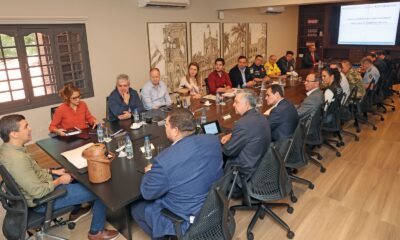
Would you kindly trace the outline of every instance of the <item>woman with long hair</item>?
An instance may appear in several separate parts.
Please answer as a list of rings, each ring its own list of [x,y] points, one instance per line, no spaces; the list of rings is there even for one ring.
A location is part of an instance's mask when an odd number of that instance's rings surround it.
[[[201,98],[203,93],[203,88],[201,80],[199,77],[199,67],[198,63],[194,62],[193,62],[189,64],[188,69],[187,75],[181,78],[179,86],[180,89],[185,88],[189,90],[191,96],[192,96],[197,99]]]
[[[326,88],[324,92],[325,101],[332,102],[332,100],[336,98],[339,94],[343,93],[343,90],[340,85],[341,77],[340,73],[338,69],[334,69],[327,67],[325,67],[322,71],[321,75],[323,81],[326,86]]]
[[[49,127],[50,132],[56,133],[61,136],[65,136],[65,132],[69,129],[77,128],[82,129],[88,128],[87,124],[95,126],[98,122],[94,116],[92,116],[85,102],[80,100],[81,94],[79,88],[75,87],[73,84],[69,83],[64,86],[59,92],[60,97],[65,101],[57,108],[53,116],[51,123]]]

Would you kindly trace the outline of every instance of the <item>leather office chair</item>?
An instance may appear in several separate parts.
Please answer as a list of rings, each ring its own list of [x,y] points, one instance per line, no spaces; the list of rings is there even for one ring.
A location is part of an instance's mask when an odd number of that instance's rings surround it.
[[[58,106],[57,107],[53,107],[50,109],[51,119],[52,121],[55,111],[57,110]]]
[[[351,121],[349,120],[354,120],[354,125],[356,126],[357,125],[358,127],[356,131],[359,132],[360,130],[358,124],[357,122],[356,124],[357,118],[356,120],[355,116],[352,111],[353,111],[354,105],[353,101],[358,101],[357,94],[357,87],[353,87],[348,98],[346,100],[341,106],[340,109],[340,118],[342,126],[345,123]],[[359,136],[354,133],[351,132],[343,129],[342,127],[341,129],[341,133],[354,137],[355,141],[359,141]]]
[[[208,78],[205,78],[204,80],[206,92],[206,94],[209,94],[208,80]]]
[[[294,232],[292,232],[289,226],[277,215],[270,209],[273,207],[286,207],[288,213],[293,213],[294,209],[287,203],[273,203],[267,202],[286,198],[292,190],[292,185],[286,170],[285,164],[276,147],[271,145],[270,147],[260,161],[254,173],[252,173],[250,179],[247,181],[247,175],[242,174],[239,168],[239,180],[243,195],[243,204],[231,207],[231,210],[234,214],[236,210],[254,210],[256,211],[247,229],[247,239],[250,240],[255,239],[252,230],[259,219],[263,219],[267,213],[272,219],[286,229],[288,238],[290,239],[294,237]]]
[[[229,200],[232,192],[232,188],[236,183],[236,177],[238,173],[230,170],[226,175],[216,182],[212,186],[198,216],[196,216],[194,221],[185,234],[182,234],[181,226],[183,219],[167,209],[162,209],[162,214],[173,222],[178,240],[228,240],[232,239],[235,231],[236,224],[233,216],[229,209]]]
[[[38,213],[32,209],[28,208],[26,200],[12,177],[8,172],[3,165],[0,165],[0,173],[2,180],[0,183],[0,200],[6,212],[3,223],[3,233],[6,238],[10,240],[18,240],[25,239],[27,229],[32,229],[41,228],[41,230],[35,234],[36,239],[65,239],[60,237],[50,235],[46,232],[51,228],[68,223],[67,221],[57,220],[54,221],[55,225],[50,227],[51,222],[55,219],[73,210],[74,206],[67,207],[53,211],[53,206],[54,200],[66,194],[66,189],[57,189],[40,199],[35,199],[34,202],[38,205],[46,204],[46,210],[44,214]],[[71,230],[75,227],[75,223],[69,223],[68,226]]]

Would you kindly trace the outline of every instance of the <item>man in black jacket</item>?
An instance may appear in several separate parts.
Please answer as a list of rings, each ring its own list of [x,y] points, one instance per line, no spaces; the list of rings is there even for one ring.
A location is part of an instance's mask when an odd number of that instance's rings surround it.
[[[295,65],[294,54],[292,51],[287,51],[285,56],[282,56],[277,62],[277,64],[280,70],[281,70],[281,74],[284,75],[288,72],[290,72],[294,70],[295,68],[294,63]]]
[[[229,76],[231,80],[232,84],[232,87],[237,88],[251,87],[255,84],[250,73],[250,69],[247,65],[247,58],[244,56],[239,56],[238,60],[238,64],[229,71]]]
[[[316,52],[316,46],[314,45],[310,45],[308,46],[308,50],[304,55],[302,61],[302,67],[305,68],[312,68],[317,65],[320,59],[317,53]]]

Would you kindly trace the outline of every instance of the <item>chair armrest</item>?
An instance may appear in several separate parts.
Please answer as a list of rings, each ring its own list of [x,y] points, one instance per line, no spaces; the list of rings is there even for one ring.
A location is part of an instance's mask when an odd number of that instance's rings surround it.
[[[44,203],[46,203],[50,201],[55,200],[55,199],[65,195],[68,192],[66,191],[68,190],[59,188],[60,189],[57,189],[43,197],[39,199],[34,199],[33,202],[38,205],[40,205]]]
[[[177,223],[182,224],[184,220],[184,219],[179,216],[175,214],[169,210],[165,208],[161,210],[161,214],[165,217],[169,219],[174,223]]]

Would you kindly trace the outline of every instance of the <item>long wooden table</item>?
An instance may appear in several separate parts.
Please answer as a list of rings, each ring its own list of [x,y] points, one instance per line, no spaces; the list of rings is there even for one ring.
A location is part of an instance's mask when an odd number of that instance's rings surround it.
[[[131,203],[141,198],[140,189],[140,185],[143,174],[144,167],[149,163],[144,157],[140,150],[143,145],[145,135],[149,135],[152,143],[157,147],[159,145],[166,147],[170,145],[170,141],[166,138],[164,126],[159,126],[155,123],[142,126],[139,130],[130,130],[131,120],[122,121],[110,123],[110,127],[113,133],[122,128],[128,133],[132,141],[134,149],[134,159],[121,158],[117,158],[112,162],[111,167],[112,178],[105,183],[97,184],[90,184],[87,173],[82,173],[60,154],[61,153],[81,146],[90,142],[97,142],[97,135],[92,135],[91,139],[84,140],[73,136],[69,137],[61,137],[49,138],[37,141],[37,145],[47,153],[57,162],[71,173],[74,178],[97,196],[108,207],[107,220],[128,239],[132,239],[131,223],[130,211],[129,207]],[[236,120],[240,118],[235,112],[233,106],[233,99],[226,99],[226,104],[216,106],[215,103],[206,108],[208,121],[218,120],[221,126],[225,128],[231,128]],[[299,104],[305,96],[305,90],[301,83],[296,83],[296,86],[289,86],[285,87],[285,97],[295,104]],[[191,108],[193,111],[204,107],[200,100],[193,100]],[[118,148],[115,138],[109,143],[105,143],[110,152]],[[268,107],[263,98],[263,104],[262,111],[265,111]],[[231,118],[227,120],[222,119],[225,114],[230,114]],[[200,117],[202,111],[196,111],[194,117]],[[254,90],[259,93],[259,89]]]

